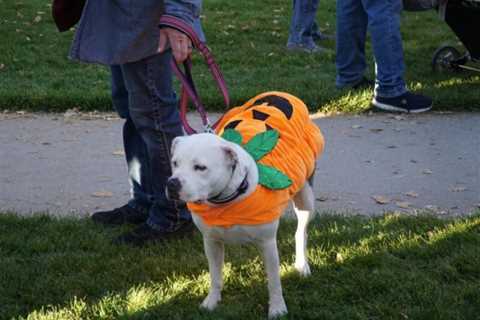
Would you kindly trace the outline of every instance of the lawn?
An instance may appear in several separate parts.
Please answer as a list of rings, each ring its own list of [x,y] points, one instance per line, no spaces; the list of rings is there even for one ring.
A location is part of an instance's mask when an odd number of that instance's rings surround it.
[[[192,238],[140,249],[112,245],[109,241],[126,228],[104,229],[85,219],[55,218],[42,215],[25,218],[3,213],[0,218],[0,319],[212,319],[265,319],[267,310],[267,292],[262,262],[253,246],[226,246],[225,287],[220,307],[212,313],[199,310],[198,306],[207,292],[208,276],[201,238],[198,232]],[[477,319],[480,312],[480,216],[479,211],[470,217],[443,219],[423,215],[415,217],[393,214],[372,218],[321,215],[314,220],[309,229],[309,253],[313,276],[303,279],[292,270],[294,243],[293,235],[295,224],[283,219],[278,237],[282,266],[282,281],[290,319]]]
[[[362,111],[368,108],[371,95],[369,91],[352,92],[335,90],[334,41],[328,41],[322,45],[331,49],[330,53],[311,55],[299,53],[290,54],[285,51],[292,2],[271,0],[259,1],[252,0],[234,1],[204,0],[203,23],[209,43],[226,77],[233,104],[239,104],[257,93],[269,90],[288,91],[304,99],[312,110],[354,112]],[[84,110],[111,110],[107,68],[73,63],[67,59],[69,45],[74,31],[58,34],[50,16],[50,0],[0,0],[0,109],[62,111],[74,107]],[[438,18],[434,11],[418,13],[404,13],[402,27],[405,57],[407,68],[406,79],[410,88],[433,96],[436,109],[461,110],[480,110],[480,75],[471,72],[434,74],[431,70],[430,61],[435,49],[445,42],[461,47],[448,26]],[[221,99],[209,78],[202,61],[195,57],[195,74],[202,97],[210,109],[222,110]],[[321,29],[328,33],[335,33],[335,0],[321,1],[318,18]],[[373,79],[373,58],[370,62],[368,76]]]

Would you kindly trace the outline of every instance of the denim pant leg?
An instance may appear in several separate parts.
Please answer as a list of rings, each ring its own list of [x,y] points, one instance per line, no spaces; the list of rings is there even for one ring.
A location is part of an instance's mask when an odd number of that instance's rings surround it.
[[[137,210],[143,212],[147,212],[151,206],[152,202],[152,195],[151,184],[149,180],[149,161],[146,147],[129,114],[129,96],[120,66],[114,64],[111,68],[111,94],[114,107],[121,118],[126,120],[123,126],[123,141],[128,173],[129,182],[131,187],[130,191],[131,195],[131,199],[128,204]]]
[[[291,22],[289,32],[289,36],[287,44],[301,44],[310,47],[315,45],[312,35],[312,30],[314,27],[315,20],[319,2],[319,0],[293,0],[293,9]]]
[[[177,106],[177,100],[173,89],[172,72],[170,65],[171,51],[152,56],[139,61],[122,65],[122,70],[129,95],[129,107],[130,115],[136,127],[146,144],[149,158],[150,168],[149,176],[151,181],[154,199],[147,222],[152,227],[158,230],[169,232],[174,231],[180,227],[183,223],[191,221],[191,217],[184,203],[167,200],[165,192],[166,181],[171,174],[170,161],[170,149],[172,140],[183,133]]]
[[[313,23],[310,30],[310,35],[311,33],[312,37],[316,35],[316,36],[320,36],[321,34],[321,32],[318,24],[316,20],[314,19]]]
[[[337,0],[336,9],[337,13],[336,34],[336,67],[337,71],[336,80],[336,86],[340,88],[357,84],[362,78],[366,69],[365,51],[365,47],[368,19],[367,14],[363,8],[361,0]]]
[[[401,95],[407,91],[403,76],[405,68],[404,64],[403,55],[402,40],[400,30],[400,16],[402,9],[402,0],[361,0],[368,15],[368,27],[371,37],[372,45],[375,58],[376,78],[375,95],[383,97],[393,97]]]

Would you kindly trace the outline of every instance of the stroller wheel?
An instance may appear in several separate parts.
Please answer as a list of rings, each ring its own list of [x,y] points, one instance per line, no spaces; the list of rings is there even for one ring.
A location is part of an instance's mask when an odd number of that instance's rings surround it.
[[[433,56],[432,63],[432,67],[433,71],[437,72],[446,71],[459,71],[458,64],[454,62],[459,59],[461,56],[460,52],[454,47],[446,45],[441,47],[436,50]]]

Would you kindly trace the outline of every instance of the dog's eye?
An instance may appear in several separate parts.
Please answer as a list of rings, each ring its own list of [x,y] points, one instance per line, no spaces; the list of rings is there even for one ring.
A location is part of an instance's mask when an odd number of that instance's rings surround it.
[[[208,168],[206,166],[202,165],[194,165],[194,170],[197,171],[204,171]]]
[[[172,165],[173,167],[177,167],[178,166],[178,162],[176,161],[172,161]]]

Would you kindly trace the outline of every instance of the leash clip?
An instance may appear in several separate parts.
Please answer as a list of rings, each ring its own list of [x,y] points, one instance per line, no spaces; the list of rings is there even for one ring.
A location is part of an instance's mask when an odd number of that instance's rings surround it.
[[[206,133],[215,134],[215,131],[209,120],[207,118],[207,121],[205,125],[204,126],[204,132]]]

